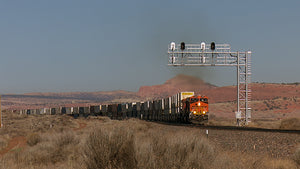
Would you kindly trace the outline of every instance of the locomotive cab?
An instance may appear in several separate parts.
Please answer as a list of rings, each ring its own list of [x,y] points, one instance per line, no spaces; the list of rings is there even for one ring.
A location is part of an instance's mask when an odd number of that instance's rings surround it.
[[[187,98],[183,100],[183,106],[185,110],[185,112],[189,114],[189,120],[193,122],[193,121],[202,122],[207,122],[208,120],[208,115],[209,111],[208,106],[208,97],[204,96],[194,96]]]

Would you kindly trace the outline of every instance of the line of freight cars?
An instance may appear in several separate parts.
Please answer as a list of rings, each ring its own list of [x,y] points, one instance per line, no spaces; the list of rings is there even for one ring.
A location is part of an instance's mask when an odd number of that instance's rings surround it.
[[[140,102],[128,103],[118,104],[100,105],[96,105],[85,107],[61,107],[51,108],[33,109],[21,110],[20,114],[36,114],[57,115],[61,115],[65,114],[73,116],[75,118],[79,117],[98,116],[106,116],[112,119],[120,120],[130,118],[138,118],[144,120],[156,121],[177,122],[185,123],[190,122],[190,113],[182,110],[182,100],[190,97],[194,95],[194,92],[182,92],[170,97],[166,98],[152,101]]]
[[[176,108],[171,109],[165,108],[164,109],[165,105],[162,105],[164,100],[158,100],[154,101],[141,102],[121,104],[101,105],[85,107],[62,107],[52,108],[32,109],[22,110],[21,114],[33,115],[31,114],[40,115],[44,114],[49,115],[61,115],[65,114],[73,116],[75,118],[79,117],[98,116],[106,116],[112,118],[110,119],[115,119],[120,120],[128,118],[137,118],[145,120],[161,121],[176,122],[188,122],[188,116],[184,116],[180,113],[178,113]]]

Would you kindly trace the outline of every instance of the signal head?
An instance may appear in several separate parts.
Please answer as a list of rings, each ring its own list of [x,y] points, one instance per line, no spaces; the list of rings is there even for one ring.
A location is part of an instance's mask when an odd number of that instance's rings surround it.
[[[181,42],[181,48],[180,46],[181,50],[185,50],[185,43],[183,42]]]
[[[172,51],[176,50],[175,49],[175,45],[176,46],[175,42],[171,42],[171,45],[170,46]]]
[[[211,44],[211,50],[215,50],[215,43],[213,41]]]
[[[201,50],[205,50],[205,43],[203,41],[201,44]]]

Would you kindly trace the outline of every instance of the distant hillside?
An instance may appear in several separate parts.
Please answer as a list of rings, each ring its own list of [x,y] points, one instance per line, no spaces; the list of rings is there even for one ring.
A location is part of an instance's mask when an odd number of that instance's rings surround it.
[[[123,91],[119,90],[120,91],[98,92],[79,92],[57,93],[30,93],[19,95],[10,94],[8,95],[2,95],[2,105],[4,109],[10,109],[29,108],[52,107],[67,105],[74,105],[72,106],[81,105],[88,105],[97,103],[97,104],[101,103],[120,102],[125,102],[138,101],[140,100],[136,93],[134,92]]]
[[[197,93],[201,93],[203,91],[216,89],[217,87],[211,84],[207,83],[200,79],[192,76],[184,75],[181,74],[176,76],[171,79],[167,80],[164,84],[151,86],[142,86],[137,93],[138,96],[146,100],[159,98],[163,98],[168,97],[174,95],[179,92],[184,91],[193,91]]]
[[[83,100],[88,100],[100,102],[110,101],[116,99],[126,97],[131,97],[135,98],[136,96],[135,92],[124,91],[122,90],[116,90],[118,91],[114,91],[94,92],[77,92],[57,93],[28,93],[21,96],[19,97],[34,97],[50,99],[64,99]]]
[[[296,97],[300,98],[300,85],[296,83],[294,84],[283,84],[263,83],[252,83],[251,85],[250,83],[251,95],[251,100],[266,100],[280,98],[291,98]],[[237,97],[237,90],[236,86],[227,86],[223,87],[219,87],[207,90],[203,90],[201,94],[202,94],[206,95],[210,97],[210,102],[214,103],[215,102],[222,102],[235,101]]]

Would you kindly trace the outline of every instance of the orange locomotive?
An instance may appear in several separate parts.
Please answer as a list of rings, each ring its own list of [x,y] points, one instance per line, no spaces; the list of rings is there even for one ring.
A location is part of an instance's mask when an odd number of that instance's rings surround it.
[[[189,115],[189,120],[192,122],[202,122],[200,123],[208,122],[208,115],[209,111],[208,102],[208,97],[204,96],[192,96],[182,100],[182,105],[183,105],[182,109],[184,112],[184,113]]]

